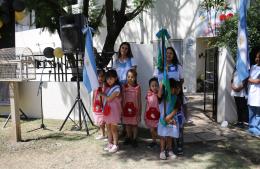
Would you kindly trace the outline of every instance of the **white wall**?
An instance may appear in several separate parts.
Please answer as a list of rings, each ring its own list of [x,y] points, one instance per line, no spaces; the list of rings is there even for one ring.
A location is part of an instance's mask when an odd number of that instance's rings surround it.
[[[218,101],[217,110],[217,122],[227,121],[230,122],[235,122],[237,119],[236,109],[234,99],[231,95],[231,80],[234,64],[234,62],[230,54],[227,50],[228,49],[221,48],[219,51],[218,80],[218,94],[217,103]]]
[[[33,29],[31,30],[16,32],[15,45],[17,47],[27,47],[31,49],[33,53],[42,54],[44,49],[47,47],[53,47],[51,48],[61,47],[61,41],[58,34],[56,33],[52,34],[46,30],[40,29]]]
[[[76,99],[77,93],[77,87],[76,82],[43,82],[42,89],[42,102],[44,118],[49,119],[64,119],[69,112],[73,105]],[[40,105],[41,94],[37,95],[39,84],[39,82],[21,82],[19,86],[20,100],[19,99],[21,109],[30,117],[35,118],[41,118],[41,103]],[[90,95],[88,95],[83,85],[81,83],[81,88],[80,92],[83,103],[89,112],[90,104]],[[72,112],[72,118],[78,118],[78,110],[77,105]]]

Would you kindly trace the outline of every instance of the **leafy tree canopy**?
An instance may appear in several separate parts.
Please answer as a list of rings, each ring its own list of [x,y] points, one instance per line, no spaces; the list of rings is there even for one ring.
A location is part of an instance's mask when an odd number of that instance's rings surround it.
[[[215,46],[222,47],[226,47],[230,50],[233,57],[236,58],[237,46],[238,26],[238,14],[240,13],[236,13],[233,17],[229,19],[224,21],[224,23],[220,26],[219,30],[218,35],[210,40],[210,46],[215,47]],[[250,7],[247,11],[247,25],[248,37],[249,49],[251,54],[255,52],[254,50],[255,50],[260,47],[260,10],[259,12],[260,6],[260,0],[254,0],[256,1],[251,1]]]

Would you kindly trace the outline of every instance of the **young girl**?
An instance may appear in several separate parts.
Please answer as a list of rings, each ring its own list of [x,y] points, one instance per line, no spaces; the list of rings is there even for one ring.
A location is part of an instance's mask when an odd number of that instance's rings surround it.
[[[137,73],[134,68],[127,71],[127,82],[122,88],[123,100],[122,104],[123,106],[122,123],[125,124],[126,128],[127,135],[124,144],[127,144],[132,143],[132,147],[137,147],[137,133],[138,123],[140,122],[141,118],[141,91],[140,87],[137,83]]]
[[[101,69],[97,71],[98,77],[99,86],[98,89],[94,90],[93,94],[92,103],[92,108],[94,120],[96,125],[99,126],[100,131],[101,133],[96,138],[97,140],[101,139],[105,139],[106,138],[105,133],[105,123],[103,113],[103,99],[100,95],[102,92],[104,88],[105,75],[105,71],[102,69]]]
[[[166,157],[172,158],[176,158],[176,156],[173,152],[172,148],[172,144],[173,138],[178,138],[179,136],[179,128],[177,114],[180,111],[181,107],[181,98],[177,95],[180,93],[181,89],[181,83],[172,78],[168,80],[170,81],[171,94],[171,102],[166,102],[166,105],[164,105],[163,94],[163,88],[161,83],[160,86],[158,93],[158,97],[162,99],[162,100],[159,106],[160,110],[160,118],[158,124],[158,134],[160,137],[160,144],[161,150],[160,155],[160,159],[165,160],[168,158]]]
[[[248,92],[248,99],[249,117],[249,132],[256,136],[260,136],[260,51],[258,51],[255,58],[255,62],[256,64],[251,67],[250,71],[250,75],[248,81],[249,85]]]
[[[118,130],[117,126],[120,121],[122,109],[121,106],[121,100],[120,87],[116,71],[114,70],[109,70],[106,74],[106,82],[108,87],[105,92],[105,93],[100,94],[104,97],[104,111],[103,109],[104,116],[104,120],[106,124],[107,128],[108,140],[108,145],[103,149],[112,153],[117,152],[119,148],[118,145]]]
[[[147,146],[150,148],[152,148],[157,145],[156,140],[157,134],[156,130],[158,122],[160,115],[159,108],[158,95],[158,87],[159,89],[158,79],[154,77],[149,80],[149,89],[146,96],[146,109],[144,118],[146,125],[150,130],[151,135],[152,139],[152,143],[151,143]]]

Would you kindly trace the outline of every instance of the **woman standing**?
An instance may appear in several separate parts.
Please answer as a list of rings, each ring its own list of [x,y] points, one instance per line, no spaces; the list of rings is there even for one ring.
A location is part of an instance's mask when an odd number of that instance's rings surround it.
[[[114,57],[113,58],[108,65],[108,67],[111,67],[117,71],[115,72],[117,72],[120,84],[124,84],[126,83],[126,79],[127,73],[129,69],[136,69],[137,65],[133,57],[133,56],[130,45],[128,42],[122,42],[120,46],[118,51],[118,55]]]

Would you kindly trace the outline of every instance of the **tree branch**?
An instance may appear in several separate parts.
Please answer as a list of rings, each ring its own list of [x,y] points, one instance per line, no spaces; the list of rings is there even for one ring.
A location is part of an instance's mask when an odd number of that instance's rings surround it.
[[[125,14],[125,12],[127,4],[127,0],[122,0],[121,5],[120,12],[121,14]]]
[[[105,0],[106,15],[107,25],[107,30],[109,33],[109,30],[111,30],[113,26],[113,0]]]
[[[60,11],[61,17],[62,15],[67,13],[60,5],[57,1],[50,0],[46,0],[45,3],[47,1],[47,3],[51,4],[56,7],[57,10]]]
[[[135,7],[137,8],[135,9],[131,12],[126,14],[125,15],[127,19],[127,21],[129,21],[136,17],[144,8],[146,3],[145,2],[147,1],[142,1],[142,2],[139,6]]]
[[[94,30],[97,30],[98,26],[102,23],[102,17],[103,17],[105,13],[105,8],[106,10],[105,5],[103,5],[101,10],[100,11],[100,12],[96,20],[97,21],[93,23],[92,26]]]
[[[83,0],[83,13],[87,19],[89,17],[89,13],[88,15],[89,11],[89,0]]]

